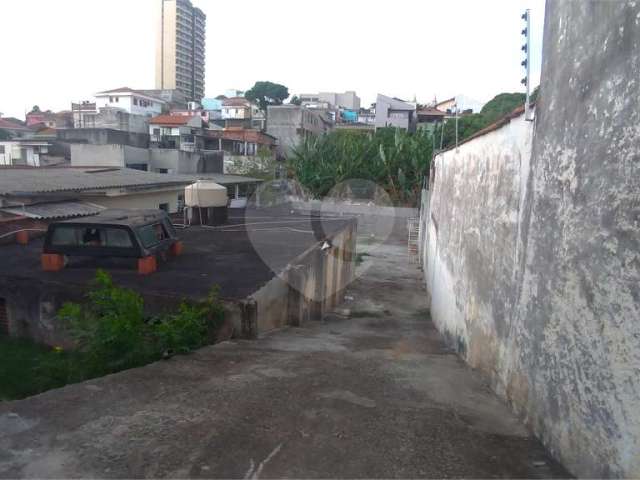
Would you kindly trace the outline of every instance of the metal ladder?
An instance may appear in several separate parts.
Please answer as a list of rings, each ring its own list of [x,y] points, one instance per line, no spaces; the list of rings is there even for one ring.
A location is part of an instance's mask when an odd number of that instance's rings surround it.
[[[408,241],[408,254],[412,263],[419,263],[419,248],[420,226],[420,219],[417,217],[411,217],[407,219]]]

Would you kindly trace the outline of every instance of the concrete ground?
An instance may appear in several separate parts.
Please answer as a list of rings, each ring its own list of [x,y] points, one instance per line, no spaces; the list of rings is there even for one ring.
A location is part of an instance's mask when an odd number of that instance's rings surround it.
[[[447,349],[428,317],[420,272],[408,262],[405,245],[391,245],[371,252],[359,269],[363,274],[347,292],[343,306],[323,322],[274,332],[256,341],[232,341],[209,347],[192,354],[53,391],[20,401],[0,404],[0,477],[227,477],[232,478],[309,477],[520,477],[535,478],[567,476],[480,378]]]

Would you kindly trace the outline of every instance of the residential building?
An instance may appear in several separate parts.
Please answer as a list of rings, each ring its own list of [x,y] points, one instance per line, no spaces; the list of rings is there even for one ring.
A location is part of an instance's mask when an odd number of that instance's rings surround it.
[[[83,128],[98,129],[110,129],[128,132],[147,133],[149,115],[132,114],[118,107],[103,107],[98,110],[95,103],[85,101],[79,104],[72,102],[73,123],[73,127],[77,129]]]
[[[207,112],[210,120],[218,120],[222,118],[222,100],[215,98],[203,98],[201,102],[203,110]]]
[[[203,149],[204,145],[203,138],[203,129],[206,125],[200,115],[194,115],[190,116],[182,115],[161,115],[151,119],[149,123],[150,145],[153,148],[159,148],[176,149],[189,152],[195,152]]]
[[[355,91],[347,91],[343,93],[331,92],[322,92],[315,94],[299,94],[298,96],[302,103],[302,105],[313,104],[324,104],[330,106],[326,108],[341,108],[349,110],[360,110],[361,101]]]
[[[251,102],[243,97],[233,97],[222,100],[221,119],[226,120],[230,119],[237,120],[246,120],[251,118],[252,111],[251,106]]]
[[[38,125],[51,128],[70,128],[73,124],[72,112],[66,111],[57,112],[47,111],[33,111],[26,114],[25,119],[26,126],[31,127]]]
[[[9,138],[22,137],[31,134],[32,130],[27,127],[26,125],[22,124],[17,121],[4,118],[0,117],[0,138]]]
[[[442,123],[447,116],[445,112],[439,110],[434,107],[425,107],[420,109],[416,111],[417,117],[417,128],[432,131],[438,123]]]
[[[72,103],[71,107],[73,123],[73,128],[84,128],[88,124],[92,124],[94,123],[93,119],[88,120],[89,117],[93,117],[98,113],[95,102],[85,100],[78,103]]]
[[[415,131],[416,125],[416,107],[415,105],[396,98],[389,97],[378,93],[376,103],[376,117],[375,124],[376,128],[393,127],[404,129],[408,131]]]
[[[203,150],[204,145],[202,133],[206,123],[197,111],[195,115],[160,115],[149,119],[145,118],[146,130],[142,132],[125,131],[106,128],[89,128],[57,130],[57,139],[69,145],[69,158],[72,166],[111,166],[163,173],[180,173],[191,174],[207,172],[214,173],[223,171],[222,152],[207,152]]]
[[[220,118],[214,123],[223,128],[238,127],[252,129],[264,130],[266,125],[266,118],[264,113],[259,107],[243,97],[233,97],[214,101],[220,101]]]
[[[166,104],[165,107],[170,110],[175,109],[183,109],[187,108],[188,100],[186,95],[182,91],[175,89],[145,89],[139,91],[144,94],[163,100]]]
[[[361,108],[358,113],[358,123],[368,125],[375,126],[375,120],[376,116],[375,109],[372,105],[372,108],[368,109]]]
[[[120,109],[130,114],[149,116],[159,115],[166,106],[166,102],[159,98],[146,94],[139,90],[135,90],[128,87],[119,88],[105,91],[95,94],[95,102],[97,111],[107,107]]]
[[[279,156],[286,156],[290,155],[292,149],[299,145],[302,141],[328,132],[333,128],[333,124],[327,115],[324,111],[309,109],[302,106],[298,106],[290,104],[284,105],[268,106],[267,117],[268,118],[266,132],[277,139],[278,143],[277,151]]]
[[[121,168],[88,167],[60,167],[36,168],[22,167],[0,168],[0,216],[9,215],[38,219],[66,218],[78,215],[91,215],[108,208],[145,209],[163,209],[170,213],[174,213],[180,210],[184,204],[184,188],[198,179],[210,179],[234,192],[240,186],[257,185],[261,180],[241,176],[211,173],[199,175],[176,175],[146,172],[133,169]]]
[[[205,134],[205,142],[208,149],[216,149],[223,152],[224,168],[224,173],[245,173],[259,164],[275,159],[277,139],[259,130],[240,127],[230,127],[219,130],[208,130]]]
[[[47,162],[44,157],[41,164],[41,155],[46,157],[51,143],[41,140],[34,140],[26,138],[21,138],[8,141],[0,141],[0,166],[27,166],[38,167]]]
[[[80,209],[83,213],[90,204],[98,211],[103,208],[149,208],[156,209],[166,207],[169,212],[177,212],[179,203],[179,198],[184,192],[184,187],[194,181],[188,177],[179,178],[123,168],[70,167],[28,168],[18,168],[0,169],[0,208],[4,212],[31,216],[45,205],[51,209],[55,207],[59,213],[67,207],[71,209],[63,216],[73,216],[73,209]]]
[[[255,129],[247,129],[239,127],[231,127],[220,130],[209,130],[205,132],[206,140],[212,149],[222,150],[226,153],[245,156],[252,156],[257,155],[259,150],[263,148],[270,151],[274,150],[277,142],[276,138],[270,135]]]
[[[199,8],[195,8],[189,0],[159,0],[160,9],[158,19],[157,45],[156,56],[156,89],[175,89],[181,91],[188,101],[200,101],[204,96],[205,60],[205,28],[206,16]]]

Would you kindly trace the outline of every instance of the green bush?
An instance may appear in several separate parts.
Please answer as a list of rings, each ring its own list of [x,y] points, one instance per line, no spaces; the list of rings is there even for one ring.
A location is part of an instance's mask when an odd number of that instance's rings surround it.
[[[66,325],[76,345],[73,350],[65,350],[60,347],[46,347],[25,339],[0,338],[0,401],[22,398],[48,390],[125,369],[143,365],[175,353],[186,353],[216,340],[216,335],[224,320],[224,310],[220,301],[217,287],[213,288],[207,298],[201,302],[183,301],[177,311],[151,318],[144,317],[144,301],[136,292],[116,286],[106,272],[98,271],[85,301],[81,303],[67,303],[58,311],[58,316]]]
[[[155,354],[153,346],[149,340],[149,327],[145,320],[143,299],[134,291],[116,286],[107,272],[99,270],[93,283],[93,287],[87,295],[88,300],[85,304],[66,303],[57,315],[66,323],[79,351],[84,356],[88,373],[92,375],[100,375],[138,366],[153,360]]]
[[[214,287],[205,302],[195,303],[183,302],[176,313],[165,316],[154,323],[153,333],[160,351],[164,356],[168,352],[185,353],[198,348],[206,344],[215,341],[215,335],[224,318],[224,310],[219,300],[218,289]]]
[[[58,316],[68,327],[77,348],[77,354],[82,357],[82,372],[65,371],[69,378],[98,376],[146,364],[174,353],[186,353],[215,340],[215,333],[224,319],[224,311],[218,296],[218,291],[215,287],[204,302],[183,301],[177,311],[147,319],[144,313],[144,302],[141,296],[135,292],[115,285],[108,273],[99,270],[84,304],[67,303],[58,311]],[[57,377],[65,372],[49,372]]]

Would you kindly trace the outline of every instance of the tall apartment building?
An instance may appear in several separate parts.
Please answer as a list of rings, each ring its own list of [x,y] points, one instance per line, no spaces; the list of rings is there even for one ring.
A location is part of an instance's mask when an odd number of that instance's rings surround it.
[[[156,89],[163,90],[177,89],[183,93],[189,101],[200,101],[204,96],[205,48],[205,29],[206,15],[198,8],[193,7],[190,0],[158,0],[160,4],[158,27],[156,62]]]

